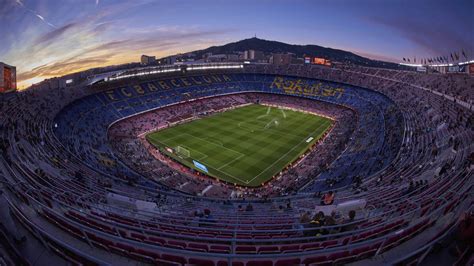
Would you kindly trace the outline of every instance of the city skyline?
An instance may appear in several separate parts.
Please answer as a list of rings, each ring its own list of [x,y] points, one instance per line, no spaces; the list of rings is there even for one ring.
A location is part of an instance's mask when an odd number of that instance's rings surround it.
[[[139,61],[140,54],[148,54],[160,57],[225,44],[254,36],[294,44],[312,44],[350,51],[372,59],[399,62],[402,57],[429,57],[443,55],[463,49],[472,57],[474,38],[473,30],[474,20],[474,3],[468,0],[446,1],[376,1],[372,0],[356,1],[286,1],[282,0],[274,1],[166,1],[144,0],[129,1],[95,0],[66,0],[62,1],[44,0],[0,0],[0,35],[4,36],[0,48],[0,61],[17,66],[19,87],[23,88],[44,79],[96,67]]]

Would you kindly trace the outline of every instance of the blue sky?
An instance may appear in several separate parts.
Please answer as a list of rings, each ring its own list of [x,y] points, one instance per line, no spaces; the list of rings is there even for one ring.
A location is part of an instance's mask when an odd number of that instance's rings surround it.
[[[441,1],[437,0],[326,0],[251,0],[111,0],[0,0],[0,60],[18,67],[20,85],[25,86],[43,79],[93,67],[137,61],[142,53],[161,56],[219,45],[254,36],[296,44],[314,44],[347,50],[372,58],[398,62],[403,57],[417,58],[444,55],[464,49],[470,58],[474,58],[474,0]]]

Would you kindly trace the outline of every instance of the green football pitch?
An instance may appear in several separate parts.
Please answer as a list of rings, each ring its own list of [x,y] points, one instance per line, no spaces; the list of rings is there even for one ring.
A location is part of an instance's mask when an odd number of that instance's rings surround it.
[[[254,104],[214,114],[208,117],[175,126],[151,133],[146,136],[147,140],[164,153],[185,165],[213,177],[241,186],[256,187],[269,180],[301,155],[329,129],[333,121],[329,119],[311,114],[285,109]]]

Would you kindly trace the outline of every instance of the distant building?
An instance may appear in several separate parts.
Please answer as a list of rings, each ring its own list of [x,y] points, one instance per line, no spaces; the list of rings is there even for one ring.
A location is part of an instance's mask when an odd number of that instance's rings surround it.
[[[153,56],[142,55],[141,58],[141,64],[144,65],[148,65],[155,64],[156,60],[156,58],[157,57]]]
[[[248,50],[244,51],[243,59],[246,60],[258,61],[261,60],[265,59],[264,54],[262,51],[251,50]]]
[[[239,55],[237,54],[227,54],[227,61],[231,62],[235,62],[239,61]]]
[[[208,57],[213,55],[212,54],[212,53],[209,52],[202,55],[203,60],[204,58],[206,61]]]
[[[12,92],[17,90],[16,75],[16,67],[8,65],[2,62],[0,62],[0,93]]]
[[[239,60],[239,55],[237,54],[210,54],[212,55],[207,55],[205,61],[208,62],[235,62]]]
[[[167,65],[171,65],[176,63],[177,62],[178,62],[179,57],[175,55],[174,56],[170,56],[165,58],[161,60],[160,59],[160,64]]]
[[[209,62],[225,62],[227,59],[227,55],[225,54],[215,54],[207,56],[206,61]]]
[[[291,64],[293,60],[294,55],[289,53],[285,54],[272,54],[271,60],[270,60],[272,64],[280,65],[284,65]]]

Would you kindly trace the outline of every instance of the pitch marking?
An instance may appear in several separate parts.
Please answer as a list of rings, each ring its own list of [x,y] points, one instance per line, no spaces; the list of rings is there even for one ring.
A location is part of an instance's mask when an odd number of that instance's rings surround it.
[[[309,137],[319,130],[322,126],[327,124],[328,122],[326,121],[323,123],[315,130],[305,138],[302,141],[296,145],[272,164],[266,168],[259,174],[252,179],[247,181],[246,183],[248,184],[249,183],[256,179],[258,177],[265,172],[270,168],[272,167],[283,158],[286,156],[302,143]]]

